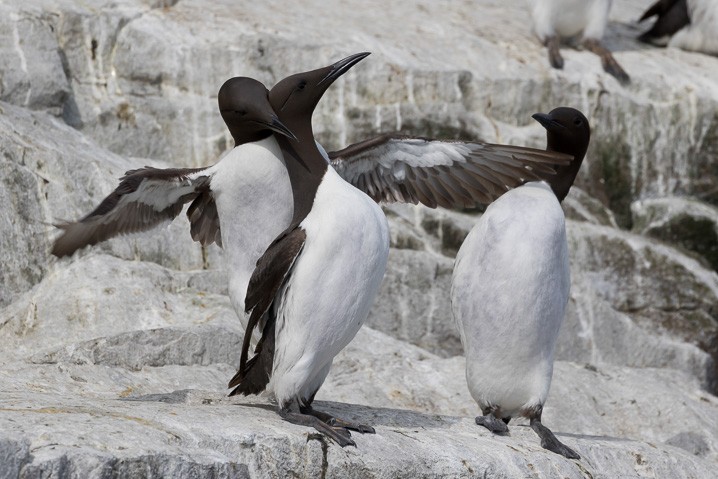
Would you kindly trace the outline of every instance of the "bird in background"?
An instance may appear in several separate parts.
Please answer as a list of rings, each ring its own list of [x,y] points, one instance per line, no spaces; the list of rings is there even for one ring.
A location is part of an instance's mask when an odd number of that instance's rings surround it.
[[[230,394],[257,394],[267,390],[276,398],[279,415],[290,423],[313,427],[342,446],[355,445],[348,430],[373,433],[372,427],[347,421],[313,409],[312,402],[329,372],[333,359],[353,338],[365,320],[383,279],[389,251],[388,223],[383,212],[374,200],[341,178],[327,162],[314,141],[311,118],[316,105],[332,83],[369,53],[360,53],[323,68],[290,76],[273,87],[268,98],[281,120],[298,138],[288,143],[278,139],[291,183],[294,202],[292,221],[258,261],[247,290],[246,310],[251,313],[244,338],[239,369],[227,387],[235,388]],[[252,330],[260,327],[262,333],[252,358],[248,359]]]
[[[559,441],[541,420],[552,377],[555,345],[569,296],[570,282],[569,260],[564,215],[560,203],[566,196],[579,170],[590,140],[590,127],[584,115],[575,109],[562,107],[545,114],[532,115],[547,130],[547,150],[570,154],[574,159],[570,164],[558,167],[556,175],[545,181],[529,182],[506,193],[490,205],[470,232],[458,252],[452,278],[451,297],[452,311],[466,356],[466,378],[470,393],[484,414],[476,418],[476,423],[495,433],[508,433],[507,425],[513,416],[519,415],[529,419],[531,427],[539,436],[543,447],[569,458],[580,458],[577,453]]]
[[[650,29],[639,36],[639,40],[658,46],[665,46],[714,55],[718,55],[718,1],[712,0],[659,0],[650,6],[638,21],[643,22],[655,16],[656,20]]]
[[[612,4],[612,0],[529,0],[532,15],[534,32],[548,49],[549,61],[552,67],[558,69],[564,69],[564,60],[560,53],[560,47],[563,40],[578,38],[582,46],[600,57],[604,70],[625,85],[630,84],[630,77],[615,59],[612,54],[601,42],[607,25],[609,12]]]

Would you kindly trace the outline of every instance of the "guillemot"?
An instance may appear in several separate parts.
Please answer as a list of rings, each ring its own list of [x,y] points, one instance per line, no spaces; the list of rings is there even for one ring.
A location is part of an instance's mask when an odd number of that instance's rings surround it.
[[[228,295],[242,325],[246,327],[245,298],[248,283],[257,261],[271,241],[290,224],[293,202],[289,180],[282,155],[271,131],[284,135],[289,134],[263,105],[264,119],[254,119],[250,112],[257,109],[251,102],[266,101],[266,88],[258,82],[238,77],[226,81],[218,94],[218,105],[223,118],[235,141],[234,149],[213,166],[193,169],[182,168],[160,169],[149,167],[128,171],[116,189],[93,211],[77,222],[58,224],[63,233],[55,240],[52,253],[59,257],[71,255],[78,249],[119,235],[147,230],[172,220],[180,213],[183,205],[192,201],[187,211],[192,238],[204,245],[215,243],[223,247],[229,279]],[[399,201],[451,208],[488,204],[503,193],[527,180],[543,178],[554,174],[553,165],[568,163],[572,157],[555,152],[479,142],[443,141],[392,134],[384,134],[326,155],[326,160],[348,181],[378,201],[386,202]]]
[[[552,67],[562,69],[564,65],[564,61],[559,51],[561,40],[580,36],[584,47],[600,57],[605,71],[613,76],[624,85],[630,83],[630,77],[617,62],[609,50],[604,47],[601,42],[607,23],[612,0],[531,0],[531,7],[534,31],[544,45],[548,47],[549,60]]]
[[[541,422],[541,414],[549,391],[552,374],[555,344],[564,316],[570,288],[569,261],[564,216],[560,203],[568,193],[584,158],[590,138],[590,127],[584,115],[575,109],[562,107],[545,114],[532,116],[547,129],[547,149],[572,155],[574,159],[570,165],[558,167],[556,175],[547,182],[530,182],[506,193],[490,205],[464,241],[457,255],[452,280],[451,296],[452,310],[466,355],[466,376],[469,389],[484,415],[476,418],[476,423],[494,432],[507,432],[509,419],[516,414],[529,418],[531,427],[539,436],[543,447],[569,458],[579,458],[578,454],[560,442]]]
[[[204,168],[177,168],[163,169],[148,167],[127,171],[116,189],[102,201],[98,207],[79,221],[56,224],[63,233],[55,239],[51,253],[59,257],[72,255],[77,249],[100,242],[119,235],[149,230],[178,216],[186,202],[193,202],[188,210],[193,238],[205,244],[232,244],[234,237],[221,238],[219,226],[214,220],[220,215],[230,219],[224,228],[230,230],[233,223],[247,221],[235,216],[241,211],[251,214],[255,212],[255,196],[252,189],[272,168],[285,170],[281,153],[272,133],[293,137],[292,133],[279,121],[268,101],[268,89],[258,81],[245,77],[235,77],[223,84],[217,97],[221,114],[235,142],[234,148],[217,164]],[[282,228],[268,234],[268,243]],[[286,179],[286,190],[290,184]]]
[[[241,354],[239,370],[227,387],[235,388],[230,394],[257,394],[265,390],[271,391],[277,400],[280,416],[291,423],[313,427],[342,446],[355,445],[348,431],[375,432],[371,427],[338,419],[312,408],[313,399],[329,372],[333,359],[353,338],[365,320],[384,276],[389,250],[388,223],[381,209],[374,200],[342,179],[327,162],[315,143],[310,118],[323,93],[340,76],[369,53],[355,54],[327,67],[291,76],[283,80],[270,91],[269,99],[281,121],[297,135],[297,140],[288,141],[278,140],[284,156],[294,198],[294,210],[291,224],[270,246],[258,262],[249,284],[246,299],[247,312],[251,312]],[[250,341],[254,327],[262,329],[262,336],[255,349],[255,356],[248,360]]]
[[[651,29],[639,36],[639,40],[659,46],[666,46],[715,55],[718,55],[718,2],[711,0],[659,0],[646,10],[638,22],[642,22],[654,16],[658,17]]]

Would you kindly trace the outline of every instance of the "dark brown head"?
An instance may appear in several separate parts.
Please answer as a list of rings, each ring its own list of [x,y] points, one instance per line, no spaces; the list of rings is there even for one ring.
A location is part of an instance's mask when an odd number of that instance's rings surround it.
[[[267,137],[275,132],[290,138],[295,138],[294,134],[285,126],[279,120],[268,100],[268,91],[264,85],[258,81],[248,77],[235,77],[226,81],[220,89],[218,96],[218,102],[221,115],[232,135],[236,146],[245,143],[257,141]]]
[[[296,74],[283,79],[273,87],[269,93],[269,102],[284,123],[295,132],[300,141],[309,141],[314,142],[313,134],[311,128],[311,116],[320,99],[332,83],[369,54],[365,52],[352,55],[329,66],[311,71]]]
[[[321,97],[333,82],[370,53],[360,53],[348,57],[327,67],[290,76],[282,80],[273,87],[269,93],[269,102],[283,123],[289,127],[297,136],[297,140],[293,141],[278,137],[278,142],[283,154],[292,187],[294,203],[294,212],[291,224],[287,231],[300,224],[311,210],[317,190],[328,167],[328,163],[319,150],[314,139],[311,121],[312,114]]]
[[[547,150],[569,154],[574,157],[573,161],[568,165],[557,167],[556,175],[546,179],[551,186],[560,203],[566,197],[575,179],[586,153],[590,139],[590,125],[585,116],[578,110],[567,107],[560,107],[553,110],[548,114],[538,113],[531,116],[547,130]]]

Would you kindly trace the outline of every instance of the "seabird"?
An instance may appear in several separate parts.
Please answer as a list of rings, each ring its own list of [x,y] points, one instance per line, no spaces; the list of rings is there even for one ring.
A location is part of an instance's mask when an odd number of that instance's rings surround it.
[[[718,2],[714,0],[659,0],[646,10],[638,22],[642,22],[654,16],[658,16],[651,29],[639,36],[639,40],[659,46],[666,46],[710,54],[718,55]]]
[[[269,247],[258,261],[247,290],[246,309],[250,315],[242,349],[239,370],[227,386],[234,389],[230,394],[257,394],[266,390],[272,392],[277,401],[280,416],[291,423],[313,427],[342,446],[355,445],[348,430],[374,433],[373,428],[338,419],[312,408],[313,399],[329,372],[333,359],[353,338],[365,320],[384,276],[389,250],[388,222],[381,209],[374,200],[342,179],[327,162],[315,143],[311,123],[312,113],[326,89],[339,77],[369,53],[359,53],[324,68],[294,75],[283,80],[270,91],[269,99],[281,121],[297,135],[297,140],[286,142],[278,138],[292,187],[294,209],[291,224]],[[254,327],[260,327],[262,334],[252,358],[248,360],[250,341]]]
[[[190,220],[192,237],[204,244],[231,244],[234,238],[228,234],[221,238],[218,217],[222,212],[234,221],[227,221],[224,230],[230,230],[233,223],[240,220],[234,216],[240,211],[252,214],[255,210],[253,189],[264,175],[272,176],[272,167],[284,171],[283,158],[272,132],[293,137],[292,133],[279,121],[268,101],[268,89],[258,81],[245,77],[235,77],[223,84],[217,97],[221,114],[235,142],[235,147],[218,164],[203,168],[175,168],[163,169],[148,167],[127,171],[114,191],[102,201],[98,207],[80,220],[56,225],[63,233],[55,239],[51,253],[59,257],[72,255],[77,249],[103,241],[115,236],[148,230],[174,219],[181,211],[185,203],[192,201],[187,213]],[[287,178],[284,173],[275,182]],[[286,188],[291,187],[286,179]]]
[[[549,59],[551,66],[558,69],[563,69],[564,61],[559,51],[561,39],[581,38],[583,46],[600,57],[604,70],[613,76],[624,85],[630,83],[630,77],[617,62],[609,50],[604,47],[601,42],[607,23],[612,0],[531,0],[531,8],[535,33],[548,49]]]
[[[185,203],[192,202],[186,213],[190,221],[192,238],[204,245],[215,243],[223,247],[229,279],[229,298],[242,323],[246,328],[245,299],[248,284],[257,261],[274,238],[290,224],[293,212],[292,192],[286,168],[273,132],[283,135],[291,134],[276,119],[266,105],[267,91],[259,82],[241,77],[228,80],[217,95],[220,112],[235,141],[235,147],[214,166],[191,169],[182,168],[160,169],[149,167],[128,171],[116,189],[92,212],[77,222],[58,224],[63,233],[55,240],[52,253],[60,257],[72,255],[75,251],[118,235],[148,230],[176,218]],[[491,202],[509,189],[529,180],[547,177],[554,173],[553,165],[570,162],[571,156],[535,149],[477,142],[443,141],[392,134],[384,134],[328,154],[327,159],[342,177],[377,201],[421,203],[430,207],[470,207]]]
[[[466,376],[469,389],[484,415],[476,418],[476,423],[494,432],[508,432],[507,423],[516,414],[529,418],[532,429],[539,435],[543,447],[569,458],[579,458],[578,454],[560,442],[541,422],[542,409],[548,394],[552,375],[555,344],[564,316],[570,288],[569,261],[564,216],[560,204],[568,193],[585,155],[590,137],[590,127],[584,115],[575,109],[562,107],[545,114],[532,115],[547,131],[547,150],[571,154],[574,159],[570,165],[558,167],[556,175],[547,182],[530,182],[506,193],[490,205],[464,241],[457,255],[452,280],[451,296],[452,310],[466,355]]]
[[[249,279],[256,262],[271,241],[290,223],[292,208],[291,188],[281,152],[273,134],[293,136],[279,120],[268,102],[268,89],[258,81],[244,77],[236,77],[226,81],[219,90],[218,99],[220,113],[235,142],[235,147],[215,165],[205,168],[187,169],[183,168],[161,169],[147,167],[127,172],[116,189],[92,212],[77,222],[57,225],[64,231],[55,241],[52,253],[59,257],[70,255],[77,249],[122,234],[148,230],[176,217],[187,202],[193,201],[187,211],[191,226],[191,237],[206,246],[214,242],[224,247],[229,281],[229,295],[235,311],[244,312],[244,297]]]

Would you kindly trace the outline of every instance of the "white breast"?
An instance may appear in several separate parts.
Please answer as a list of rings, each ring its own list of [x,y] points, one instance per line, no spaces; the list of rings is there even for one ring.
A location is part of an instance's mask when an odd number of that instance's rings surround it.
[[[312,210],[301,224],[307,235],[305,246],[297,261],[278,308],[274,369],[270,386],[280,404],[295,398],[305,399],[323,383],[333,359],[353,338],[365,320],[383,279],[389,250],[389,238],[386,218],[377,204],[366,195],[344,181],[330,166],[317,192]]]
[[[291,186],[280,149],[274,137],[270,136],[265,140],[236,147],[214,167],[215,171],[211,184],[219,215],[223,246],[229,278],[229,296],[242,324],[246,326],[246,317],[244,313],[244,302],[248,283],[257,261],[269,245],[290,223],[293,210]]]
[[[563,318],[569,291],[569,270],[564,215],[554,194],[545,183],[530,183],[505,194],[491,205],[467,237],[457,256],[452,283],[452,310],[460,332],[467,359],[467,379],[471,393],[480,406],[499,405],[506,414],[512,414],[525,407],[543,403],[547,396],[551,378],[555,343]]]
[[[542,39],[555,35],[562,37],[572,37],[580,35],[584,38],[599,39],[603,36],[607,22],[612,0],[529,0],[531,8],[535,32]]]

